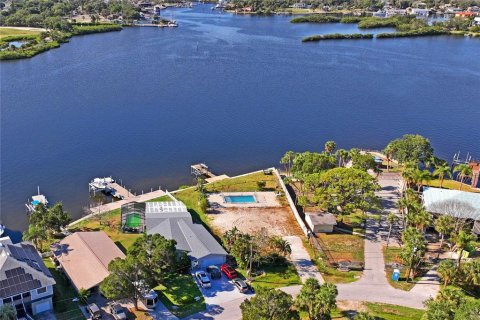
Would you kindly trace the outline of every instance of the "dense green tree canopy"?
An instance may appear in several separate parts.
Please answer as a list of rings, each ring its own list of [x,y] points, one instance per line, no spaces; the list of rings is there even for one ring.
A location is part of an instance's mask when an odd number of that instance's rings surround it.
[[[405,134],[402,138],[396,139],[392,141],[387,145],[385,149],[388,150],[392,157],[394,159],[403,164],[409,162],[413,162],[417,163],[422,162],[429,158],[433,155],[433,149],[428,139],[421,136],[422,135]]]
[[[292,309],[293,305],[293,297],[282,291],[274,289],[259,289],[256,294],[256,296],[250,299],[246,299],[240,306],[242,313],[242,320],[294,320],[299,319],[298,313]]]
[[[321,285],[316,278],[310,278],[305,281],[302,287],[299,294],[295,300],[295,306],[301,311],[305,312],[307,315],[309,320],[320,320],[329,319],[331,313],[336,307],[336,297],[338,293],[336,286],[332,284],[328,283]]]
[[[323,171],[334,168],[336,165],[336,160],[335,156],[325,152],[318,153],[314,152],[303,152],[296,155],[293,161],[292,172],[293,176],[299,179],[303,180],[307,176],[311,174],[323,172]]]
[[[375,193],[380,187],[374,178],[364,171],[353,168],[334,168],[317,176],[314,200],[319,206],[332,212],[346,213],[350,213],[358,209],[363,211],[376,210],[379,206],[379,201]]]

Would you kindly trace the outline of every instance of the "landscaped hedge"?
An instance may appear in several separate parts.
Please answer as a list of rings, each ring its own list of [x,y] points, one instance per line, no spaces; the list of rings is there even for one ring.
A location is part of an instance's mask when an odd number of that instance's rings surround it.
[[[346,39],[352,40],[359,39],[371,39],[375,36],[372,34],[342,34],[336,33],[334,34],[316,35],[304,38],[302,41],[304,42],[317,41],[325,40]]]

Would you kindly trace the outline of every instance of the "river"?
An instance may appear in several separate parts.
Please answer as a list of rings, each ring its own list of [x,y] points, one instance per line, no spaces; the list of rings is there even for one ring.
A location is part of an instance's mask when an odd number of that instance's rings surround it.
[[[162,186],[171,190],[182,184],[192,183],[189,170],[190,163],[205,162],[216,172],[232,175],[276,165],[284,151],[322,150],[325,140],[335,140],[341,148],[359,147],[380,149],[390,140],[406,133],[419,133],[431,139],[437,155],[449,160],[457,150],[480,157],[480,40],[447,36],[406,39],[324,41],[319,43],[302,43],[301,38],[312,34],[340,32],[347,33],[359,32],[356,25],[336,24],[291,24],[286,16],[263,17],[234,15],[210,11],[210,4],[188,9],[166,10],[165,16],[179,21],[179,28],[127,28],[120,32],[74,37],[69,43],[30,59],[1,63],[1,221],[16,235],[28,225],[23,203],[36,192],[37,184],[51,202],[62,201],[66,209],[77,219],[89,201],[88,182],[92,177],[112,175],[138,193]]]

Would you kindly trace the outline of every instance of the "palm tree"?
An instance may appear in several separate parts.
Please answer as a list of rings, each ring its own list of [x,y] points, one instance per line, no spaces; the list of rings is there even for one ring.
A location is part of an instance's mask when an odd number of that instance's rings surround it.
[[[390,166],[390,162],[391,162],[394,151],[393,147],[389,144],[390,145],[387,145],[383,151],[383,152],[385,155],[387,162],[387,172],[389,172]]]
[[[465,276],[465,282],[478,286],[480,285],[480,260],[478,259],[474,259],[469,262],[464,264],[462,268],[462,272]]]
[[[347,150],[343,149],[339,149],[338,151],[337,149],[336,155],[339,160],[339,166],[344,167],[346,163],[347,162],[349,157],[349,153]]]
[[[442,249],[445,235],[449,234],[453,231],[453,227],[454,221],[452,217],[446,215],[442,215],[442,216],[435,220],[435,228],[437,232],[439,232],[441,236],[440,245],[439,256]]]
[[[15,308],[9,303],[6,303],[0,306],[0,320],[13,320],[17,319],[17,313]]]
[[[233,228],[229,230],[224,233],[224,240],[227,247],[228,248],[229,248],[234,244],[237,239],[241,234],[237,227],[235,225]]]
[[[336,144],[334,141],[327,141],[325,144],[325,151],[330,154],[335,150],[337,145]]]
[[[463,183],[465,179],[472,176],[472,168],[467,164],[460,164],[456,166],[455,167],[453,171],[454,172],[458,172],[458,178],[460,178],[461,185],[460,186],[460,190],[462,190]]]
[[[441,164],[437,166],[436,166],[434,171],[433,174],[433,175],[437,176],[440,180],[440,188],[442,188],[445,177],[450,178],[451,180],[452,176],[451,170],[448,164]]]
[[[431,214],[423,208],[422,204],[416,203],[412,203],[407,214],[407,223],[412,226],[414,226],[417,230],[422,231],[423,231],[426,226],[431,222],[432,218]]]
[[[48,238],[47,232],[45,228],[41,225],[30,224],[28,228],[23,234],[23,239],[28,241],[32,241],[36,248],[40,250],[42,242]]]
[[[423,170],[417,169],[413,172],[413,176],[412,177],[414,182],[417,186],[417,192],[420,192],[420,190],[423,184],[423,182],[427,182],[431,180],[432,180],[432,176],[430,172],[427,170]]]
[[[292,251],[290,243],[286,240],[279,237],[277,238],[273,238],[273,244],[278,253],[285,257],[286,256],[290,255]]]
[[[441,277],[444,281],[444,287],[448,286],[448,285],[454,278],[456,274],[457,271],[454,260],[447,259],[440,262],[437,271]]]
[[[86,305],[88,303],[89,291],[85,289],[81,288],[78,292],[78,298],[79,300],[82,305]]]
[[[472,242],[475,238],[473,235],[462,230],[458,234],[455,238],[456,246],[457,250],[459,250],[459,255],[457,263],[457,270],[460,269],[461,260],[463,255],[463,252],[468,248],[469,248]]]
[[[389,244],[389,240],[390,238],[393,225],[397,220],[398,219],[396,215],[393,213],[389,213],[387,217],[387,221],[389,225],[389,230],[387,238],[387,243],[386,247],[388,248]]]

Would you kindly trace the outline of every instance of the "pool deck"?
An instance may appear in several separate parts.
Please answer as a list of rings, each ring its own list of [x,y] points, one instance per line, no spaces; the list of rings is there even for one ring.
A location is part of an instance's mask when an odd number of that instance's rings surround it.
[[[281,205],[277,198],[275,192],[267,191],[269,192],[231,192],[217,193],[209,194],[208,199],[209,203],[213,206],[218,206],[226,208],[247,208],[270,207],[281,207]],[[229,203],[224,201],[224,196],[254,196],[258,202],[246,203]]]

